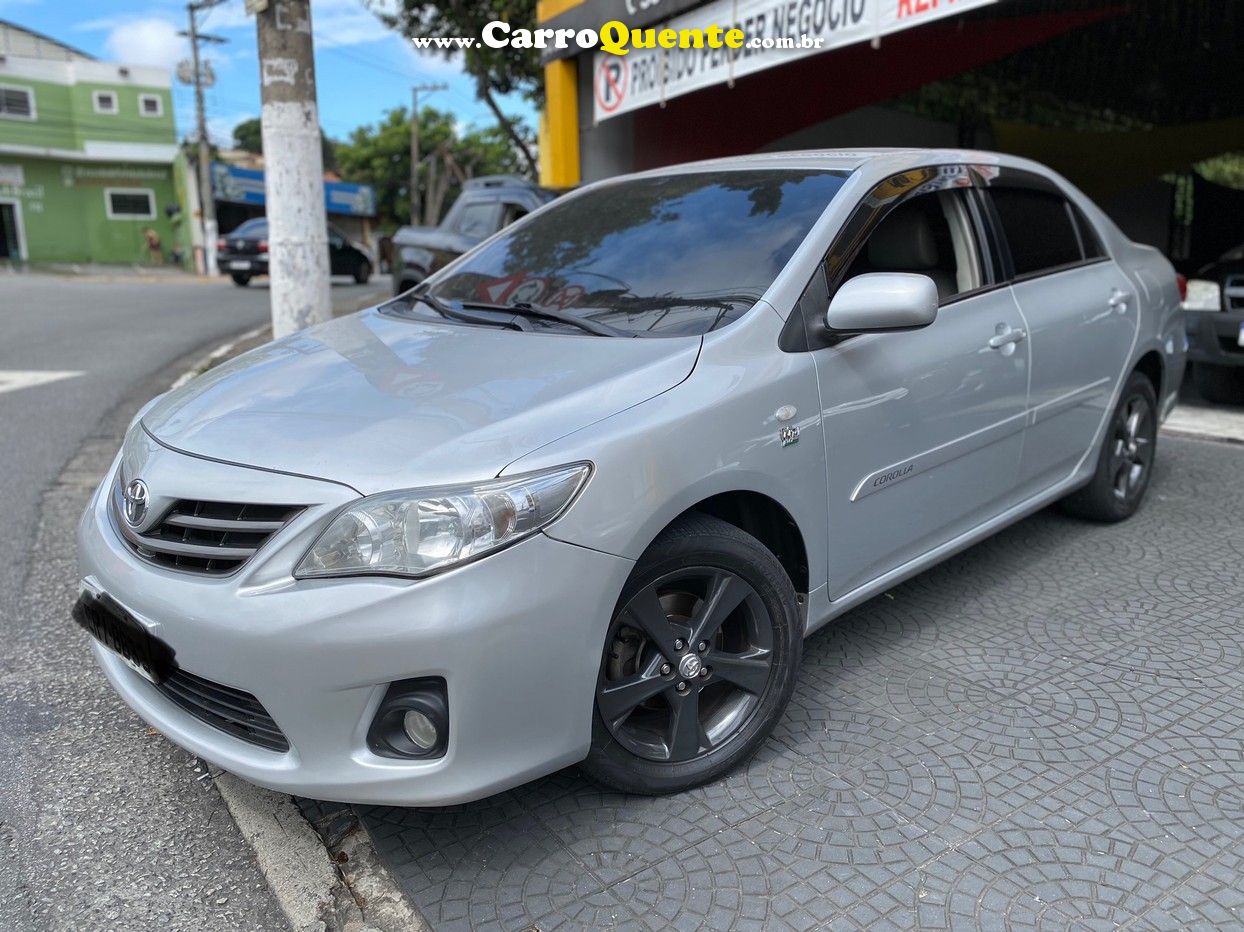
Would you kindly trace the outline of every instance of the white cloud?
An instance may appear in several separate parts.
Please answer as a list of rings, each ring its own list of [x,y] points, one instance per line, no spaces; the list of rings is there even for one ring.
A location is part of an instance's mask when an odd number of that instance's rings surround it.
[[[137,65],[144,65],[173,69],[180,60],[188,55],[188,42],[177,34],[178,28],[167,20],[155,18],[138,18],[112,25],[104,43],[104,49],[111,58],[119,62]]]
[[[374,13],[357,0],[320,0],[312,8],[312,22],[317,45],[326,47],[358,45],[383,40],[394,34]]]
[[[243,111],[224,116],[214,115],[208,117],[208,137],[217,146],[223,148],[231,148],[233,144],[233,129],[241,122],[258,117],[259,113]]]

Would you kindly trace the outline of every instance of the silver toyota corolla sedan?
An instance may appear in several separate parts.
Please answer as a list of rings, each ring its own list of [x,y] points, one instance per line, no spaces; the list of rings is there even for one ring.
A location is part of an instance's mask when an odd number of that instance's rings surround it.
[[[1090,200],[1048,169],[1016,158],[981,152],[908,150],[775,154],[682,166],[595,183],[535,211],[394,301],[260,347],[161,397],[141,411],[79,525],[82,595],[74,610],[108,679],[135,710],[170,739],[216,765],[262,785],[315,798],[430,806],[478,799],[575,763],[608,786],[646,794],[681,790],[722,776],[750,755],[781,715],[793,691],[804,636],[878,593],[1053,501],[1092,520],[1120,521],[1138,509],[1152,473],[1158,424],[1175,403],[1186,351],[1175,272],[1155,250],[1131,243]]]

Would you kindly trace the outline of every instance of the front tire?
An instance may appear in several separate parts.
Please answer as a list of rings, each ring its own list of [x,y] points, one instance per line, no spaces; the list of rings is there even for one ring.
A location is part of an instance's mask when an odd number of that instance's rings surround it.
[[[1244,368],[1197,363],[1193,367],[1194,382],[1198,392],[1205,400],[1215,403],[1226,404],[1244,404]]]
[[[1118,522],[1130,517],[1139,507],[1150,481],[1155,454],[1158,419],[1156,395],[1152,384],[1143,373],[1133,372],[1126,384],[1107,428],[1095,473],[1088,485],[1063,500],[1063,509],[1072,515],[1102,522]]]
[[[365,261],[360,261],[354,270],[353,277],[356,283],[361,285],[367,283],[371,274],[371,265]]]
[[[782,714],[792,694],[802,649],[802,617],[793,584],[775,556],[755,538],[732,525],[707,515],[691,514],[679,520],[658,537],[639,560],[623,590],[607,634],[596,693],[592,747],[581,768],[598,782],[625,792],[654,795],[681,791],[718,779],[752,755]]]

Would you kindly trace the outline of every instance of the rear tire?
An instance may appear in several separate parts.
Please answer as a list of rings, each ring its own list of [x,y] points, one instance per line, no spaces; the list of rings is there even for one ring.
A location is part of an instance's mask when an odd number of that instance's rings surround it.
[[[1157,402],[1152,383],[1143,373],[1133,372],[1129,378],[1108,424],[1099,454],[1097,468],[1089,484],[1063,500],[1061,504],[1064,511],[1075,516],[1103,522],[1118,522],[1130,517],[1139,507],[1149,484],[1156,452]]]
[[[371,274],[371,264],[365,261],[361,261],[356,267],[353,273],[353,277],[356,283],[361,285],[367,283]]]
[[[249,273],[231,273],[231,278],[235,285],[239,287],[247,287],[252,277]]]
[[[1202,363],[1195,363],[1193,369],[1194,380],[1198,393],[1206,400],[1214,403],[1227,404],[1244,404],[1244,367],[1221,366]]]
[[[751,756],[779,720],[792,694],[802,649],[802,615],[793,585],[778,559],[754,537],[727,523],[707,515],[690,514],[664,531],[641,557],[623,589],[604,646],[593,715],[592,747],[581,768],[598,782],[625,792],[652,795],[682,791],[720,778]]]

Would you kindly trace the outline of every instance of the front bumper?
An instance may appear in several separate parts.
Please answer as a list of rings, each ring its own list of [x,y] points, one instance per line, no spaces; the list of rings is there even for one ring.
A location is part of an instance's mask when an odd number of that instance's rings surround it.
[[[281,500],[320,493],[325,506],[312,508],[274,536],[246,566],[232,576],[212,578],[144,563],[120,536],[108,500],[116,464],[79,523],[79,554],[84,584],[108,593],[175,650],[178,666],[196,676],[251,693],[262,703],[291,744],[287,752],[265,750],[204,723],[175,704],[105,647],[92,645],[105,675],[129,705],[172,741],[227,771],[272,789],[321,799],[395,805],[443,805],[469,801],[507,789],[580,760],[588,751],[595,684],[607,625],[631,562],[539,535],[467,566],[421,581],[381,578],[295,581],[291,569],[344,493],[341,486],[201,460],[159,448],[143,469],[148,485],[173,497],[237,496],[265,485],[285,486],[270,494]],[[367,729],[390,681],[429,676],[446,679],[451,730],[446,754],[432,761],[405,761],[376,756],[366,746]]]
[[[1244,311],[1184,311],[1189,346],[1188,357],[1190,362],[1226,366],[1244,366],[1244,347],[1239,344],[1241,329],[1244,324]]]

